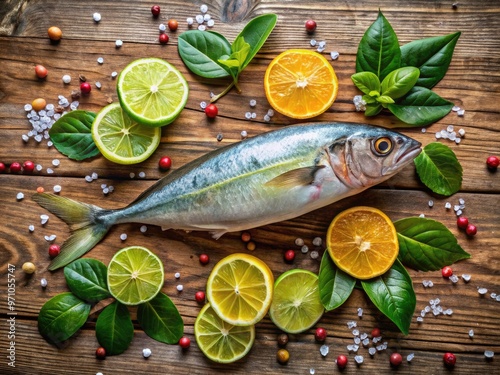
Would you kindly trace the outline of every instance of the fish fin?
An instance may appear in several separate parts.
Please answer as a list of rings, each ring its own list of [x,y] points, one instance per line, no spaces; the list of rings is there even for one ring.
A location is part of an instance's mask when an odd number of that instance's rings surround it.
[[[275,177],[269,181],[264,185],[275,187],[286,188],[290,188],[298,186],[308,185],[312,184],[314,180],[315,172],[319,169],[324,167],[323,165],[313,166],[299,168],[288,171],[282,174]]]
[[[48,268],[50,272],[66,265],[80,257],[93,248],[104,236],[108,232],[110,225],[105,225],[99,217],[104,210],[96,206],[79,202],[53,194],[41,193],[37,193],[31,198],[37,203],[58,217],[69,225],[71,232],[70,237],[62,244],[60,254],[52,260]]]
[[[213,239],[217,240],[218,239],[223,235],[226,233],[227,233],[227,229],[223,229],[219,231],[213,231],[209,233],[211,234]]]

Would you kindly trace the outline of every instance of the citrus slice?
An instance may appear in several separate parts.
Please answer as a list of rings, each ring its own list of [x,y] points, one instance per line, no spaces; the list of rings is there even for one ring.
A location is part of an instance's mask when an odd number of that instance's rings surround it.
[[[283,331],[289,333],[300,333],[310,328],[323,316],[324,309],[320,298],[318,276],[310,271],[299,269],[292,269],[283,273],[276,281],[274,288],[274,297],[269,311],[269,315],[274,324]]]
[[[231,324],[241,326],[253,325],[262,319],[267,312],[272,301],[274,280],[272,272],[263,261],[253,256],[242,253],[235,253],[224,258],[215,265],[207,281],[207,297],[213,309],[223,320]]]
[[[198,315],[194,325],[194,331],[197,344],[201,351],[211,360],[220,363],[230,363],[239,360],[247,354],[253,345],[255,337],[255,330],[254,325],[246,326],[236,326],[228,323],[221,319],[213,309],[210,304],[206,304],[202,309]]]
[[[112,103],[103,108],[97,115],[92,123],[91,132],[95,144],[105,158],[116,163],[123,164],[133,164],[141,162],[147,159],[155,151],[159,144],[161,139],[161,128],[154,128],[140,124],[133,120],[123,111],[119,103]]]
[[[277,111],[286,116],[297,119],[305,119],[317,116],[326,111],[333,103],[337,96],[338,90],[338,79],[331,64],[319,53],[312,51],[300,49],[290,49],[280,54],[271,62],[266,71],[264,81],[265,92],[270,105]]]
[[[186,104],[189,90],[187,82],[182,73],[169,63],[159,58],[145,58],[132,61],[120,74],[117,81],[117,91],[120,102],[124,110],[131,118],[140,123],[155,127],[167,125],[176,119]]]
[[[120,250],[114,255],[109,264],[107,277],[108,287],[111,294],[115,299],[124,304],[129,305],[137,305],[148,301],[152,299],[158,294],[164,283],[164,269],[162,263],[158,257],[146,248],[138,246],[132,246]]]
[[[399,253],[399,245],[396,230],[391,220],[380,210],[370,207],[359,206],[351,208],[340,213],[334,218],[327,231],[327,248],[332,259],[338,267],[353,277],[360,279],[367,279],[382,275],[392,266]]]

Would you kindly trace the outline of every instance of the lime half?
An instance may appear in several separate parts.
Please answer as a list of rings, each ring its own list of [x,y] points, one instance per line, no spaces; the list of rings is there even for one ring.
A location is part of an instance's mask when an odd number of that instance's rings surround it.
[[[276,280],[274,288],[274,295],[269,312],[270,318],[276,326],[285,332],[290,333],[300,333],[310,328],[320,319],[323,314],[324,310],[320,297],[319,290],[318,276],[310,271],[299,269],[292,269],[284,273]]]
[[[104,157],[111,161],[121,164],[135,164],[143,161],[153,154],[160,142],[161,138],[161,128],[154,128],[140,124],[133,120],[123,111],[119,103],[112,103],[101,110],[96,116],[92,125],[91,131],[94,142]]]
[[[127,305],[137,305],[148,301],[152,299],[158,294],[164,283],[164,270],[163,265],[158,257],[146,248],[138,246],[133,246],[122,249],[115,254],[111,260],[108,269],[107,279],[109,291],[114,298],[120,302]]]
[[[145,58],[136,60],[129,64],[120,74],[117,81],[117,92],[121,105],[126,113],[137,122],[154,127],[166,125],[175,120],[186,104],[189,90],[187,82],[180,71],[164,60],[156,58]]]

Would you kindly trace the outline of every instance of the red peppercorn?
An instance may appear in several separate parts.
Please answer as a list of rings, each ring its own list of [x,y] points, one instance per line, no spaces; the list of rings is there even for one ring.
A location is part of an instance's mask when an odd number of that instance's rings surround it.
[[[201,264],[205,265],[209,263],[209,256],[206,254],[202,254],[199,256],[199,260]]]
[[[380,337],[381,335],[381,330],[378,328],[373,328],[371,332],[371,336],[372,338],[376,337]]]
[[[81,93],[86,95],[90,93],[91,91],[91,85],[87,82],[82,82],[80,86],[80,89]]]
[[[344,355],[339,355],[336,360],[336,363],[339,369],[343,369],[347,366],[348,360],[348,358]]]
[[[167,44],[169,40],[169,36],[168,35],[163,33],[159,35],[159,40],[160,44]]]
[[[159,168],[162,170],[168,170],[171,168],[172,162],[169,156],[163,156],[159,161]]]
[[[35,168],[35,164],[31,161],[28,160],[23,163],[23,170],[27,172],[33,172]]]
[[[392,353],[390,357],[390,364],[395,367],[399,366],[402,362],[402,357],[400,353]]]
[[[0,173],[1,173],[5,172],[6,168],[5,164],[2,162],[0,162]]]
[[[43,79],[48,75],[48,71],[44,66],[40,65],[36,65],[35,68],[35,73],[38,78]]]
[[[190,340],[188,337],[184,336],[179,340],[179,344],[182,349],[188,349],[190,346],[191,341]]]
[[[455,366],[456,360],[456,356],[452,353],[448,352],[444,354],[443,359],[445,365],[450,368]]]
[[[218,109],[216,105],[212,103],[213,104],[209,104],[205,109],[205,113],[208,118],[215,118],[218,114]]]
[[[442,275],[444,278],[448,278],[452,276],[453,275],[453,271],[451,267],[447,266],[446,266],[442,268]]]
[[[158,17],[160,13],[160,9],[161,10],[159,5],[153,5],[151,8],[151,12],[154,17]]]
[[[177,31],[178,27],[178,21],[174,19],[170,19],[168,22],[167,27],[168,25],[169,30],[173,32]]]
[[[95,352],[96,358],[101,359],[105,359],[106,355],[106,351],[104,347],[98,347]]]
[[[307,20],[305,23],[305,27],[307,32],[312,33],[314,32],[317,26],[317,23],[313,20]]]
[[[325,341],[327,336],[327,332],[324,328],[320,327],[318,327],[315,332],[315,340],[319,342],[323,342]]]
[[[10,172],[15,173],[21,172],[22,168],[21,164],[17,162],[12,162],[10,166]]]
[[[295,255],[295,251],[293,250],[287,250],[284,255],[284,257],[285,261],[290,263],[294,261]]]
[[[466,229],[469,223],[467,218],[463,216],[461,216],[457,218],[457,226],[461,229]]]
[[[195,300],[199,303],[205,303],[205,293],[202,291],[197,291],[195,294]]]
[[[243,232],[241,235],[241,240],[246,243],[250,241],[251,239],[251,234],[248,232]]]
[[[495,170],[499,167],[500,163],[500,158],[496,156],[489,156],[486,161],[487,166],[490,170],[494,171]]]
[[[48,252],[50,257],[53,258],[60,254],[60,246],[56,244],[50,244]]]
[[[468,236],[472,236],[476,235],[477,231],[477,227],[475,225],[471,224],[469,224],[466,228],[466,233]]]

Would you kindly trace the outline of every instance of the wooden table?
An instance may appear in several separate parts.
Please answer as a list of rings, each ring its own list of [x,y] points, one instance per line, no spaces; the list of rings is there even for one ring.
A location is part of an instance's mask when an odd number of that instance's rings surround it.
[[[220,92],[228,82],[202,79],[189,72],[177,54],[177,36],[187,29],[185,19],[198,15],[202,1],[161,1],[162,13],[157,20],[150,15],[151,1],[4,0],[0,9],[0,128],[1,132],[0,161],[6,164],[31,160],[44,167],[39,173],[0,173],[0,210],[3,223],[0,229],[1,351],[0,374],[130,374],[285,373],[308,374],[313,367],[317,374],[337,373],[335,358],[354,340],[346,322],[354,319],[363,333],[378,325],[389,348],[371,358],[364,347],[358,352],[366,357],[364,363],[357,367],[351,353],[345,373],[390,373],[389,355],[398,350],[405,359],[397,371],[403,373],[440,374],[451,373],[443,366],[442,355],[449,350],[458,356],[453,374],[500,374],[500,304],[490,297],[491,292],[500,294],[500,200],[499,173],[489,173],[484,162],[490,154],[500,154],[500,3],[486,0],[463,1],[454,9],[451,0],[402,2],[394,0],[324,1],[206,1],[216,25],[212,28],[232,41],[250,18],[270,11],[280,16],[277,25],[264,47],[240,77],[241,94],[232,91],[218,102],[219,115],[215,121],[208,121],[199,104],[209,99],[210,91]],[[80,332],[61,347],[50,346],[37,331],[37,316],[42,305],[53,296],[67,290],[62,271],[49,272],[46,235],[56,234],[58,243],[70,233],[66,225],[52,215],[47,226],[40,226],[40,215],[47,212],[29,198],[39,185],[50,191],[55,184],[62,187],[61,195],[110,208],[123,207],[159,178],[169,173],[158,171],[158,159],[165,154],[173,159],[173,170],[213,149],[241,140],[240,132],[245,129],[250,136],[297,122],[277,114],[269,124],[261,120],[269,107],[262,86],[265,68],[276,55],[289,48],[310,48],[310,36],[304,30],[304,20],[311,18],[319,23],[314,39],[326,41],[325,57],[334,49],[340,53],[339,59],[331,62],[339,78],[339,96],[333,106],[316,120],[362,122],[393,127],[395,118],[383,115],[368,119],[354,109],[352,98],[358,93],[349,77],[354,71],[357,45],[367,27],[374,21],[380,8],[394,28],[402,44],[416,39],[462,31],[449,71],[434,90],[466,111],[462,118],[453,112],[423,132],[418,128],[402,130],[425,144],[435,141],[434,133],[452,125],[467,132],[460,146],[443,141],[453,149],[465,171],[461,191],[449,198],[434,195],[418,181],[413,164],[387,182],[361,194],[303,216],[249,231],[258,248],[252,253],[267,262],[276,277],[290,268],[304,268],[317,273],[320,262],[299,251],[293,265],[283,262],[284,250],[298,248],[293,241],[302,237],[308,245],[317,236],[324,238],[331,219],[343,209],[361,204],[381,208],[392,220],[422,214],[446,224],[472,258],[453,265],[455,274],[471,274],[471,282],[453,284],[438,271],[426,273],[409,270],[417,296],[417,307],[409,335],[405,337],[358,289],[341,308],[325,314],[319,324],[327,329],[330,353],[322,359],[313,329],[291,337],[287,348],[292,356],[286,367],[276,362],[278,330],[267,317],[257,325],[255,346],[243,360],[230,365],[215,364],[204,357],[195,343],[192,326],[200,308],[193,295],[203,289],[213,265],[228,254],[247,251],[237,232],[229,234],[216,241],[208,233],[167,231],[151,226],[145,235],[139,231],[140,224],[118,225],[87,255],[107,263],[118,249],[133,244],[146,246],[159,254],[166,267],[164,292],[172,298],[184,319],[186,335],[193,340],[190,349],[184,352],[179,346],[157,343],[140,330],[132,310],[136,330],[131,346],[124,354],[97,361],[94,354],[97,346],[94,314]],[[99,80],[103,86],[80,100],[80,109],[96,111],[117,98],[112,72],[121,70],[134,59],[153,56],[167,59],[185,74],[191,89],[186,108],[175,122],[162,130],[162,142],[155,154],[143,164],[123,167],[99,157],[81,162],[71,161],[43,142],[24,142],[21,137],[30,127],[23,106],[40,96],[55,104],[59,94],[68,97],[78,86],[78,75],[83,75],[93,84]],[[445,209],[445,202],[457,203],[460,197],[466,200],[465,214],[478,226],[478,234],[471,239],[457,229],[454,211]],[[15,265],[15,340],[8,340],[7,265]],[[416,320],[421,310],[438,296],[444,309],[452,308],[453,316],[427,316],[420,325]],[[158,25],[170,18],[178,18],[180,26],[167,45],[158,44]],[[47,28],[55,24],[63,30],[63,40],[54,46],[47,37]],[[250,98],[257,100],[257,120],[245,120]],[[42,63],[50,72],[46,80],[37,80],[32,67]],[[28,260],[36,264],[38,270],[30,278],[22,272],[21,265]],[[8,366],[9,341],[15,341],[15,368]],[[197,259],[200,253],[210,253],[210,265],[202,266]],[[101,183],[116,187],[113,193],[103,196]],[[146,361],[142,356],[142,348],[151,348],[153,355]],[[492,361],[484,359],[485,349],[498,353]],[[95,171],[99,179],[89,184],[84,178]],[[71,74],[71,84],[63,85],[61,76]],[[103,15],[99,24],[92,20],[94,11]],[[422,280],[433,280],[433,288],[424,288]],[[477,287],[488,288],[486,296],[479,296]],[[49,282],[44,290],[39,283],[43,277]],[[116,39],[124,40],[122,48],[115,48]],[[137,176],[143,171],[146,177],[129,178],[131,171]],[[361,319],[356,316],[359,306],[365,310]],[[409,364],[405,357],[412,352],[416,356]],[[178,283],[185,285],[182,293],[175,290]],[[119,239],[121,233],[129,234],[126,242]],[[15,198],[20,191],[26,196],[21,201]],[[173,278],[176,271],[181,273],[180,281]],[[220,143],[215,138],[220,132],[224,137]],[[60,160],[60,166],[51,166],[54,159]],[[97,63],[98,56],[105,58],[102,65]],[[435,201],[433,209],[427,205],[430,199]],[[468,333],[473,328],[475,334],[471,340]],[[36,231],[27,230],[32,223]]]

